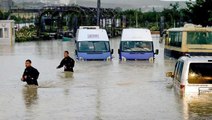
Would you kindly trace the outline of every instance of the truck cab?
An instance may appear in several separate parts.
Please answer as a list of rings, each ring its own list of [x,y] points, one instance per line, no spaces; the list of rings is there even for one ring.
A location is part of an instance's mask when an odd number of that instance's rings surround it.
[[[159,51],[157,49],[154,53],[154,47],[152,38],[150,30],[146,29],[138,28],[130,28],[128,29],[123,29],[122,34],[121,40],[120,42],[120,46],[118,51],[119,55],[119,59],[122,60],[147,60],[154,59],[156,53],[157,55]]]
[[[82,26],[78,29],[76,37],[76,51],[75,49],[76,58],[79,60],[110,60],[112,59],[113,49],[111,51],[110,46],[110,44],[108,36],[106,30],[100,28],[96,26]]]

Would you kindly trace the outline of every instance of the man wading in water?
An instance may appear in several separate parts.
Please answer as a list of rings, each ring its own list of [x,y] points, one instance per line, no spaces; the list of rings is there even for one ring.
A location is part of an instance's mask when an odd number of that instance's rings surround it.
[[[31,62],[32,64],[31,59],[30,61],[29,59],[25,61],[25,67],[26,67],[21,79],[23,82],[27,82],[28,85],[34,85],[38,86],[38,84],[37,80],[39,76],[39,74],[38,70],[31,66]]]
[[[64,71],[66,71],[73,72],[74,64],[75,66],[75,61],[69,56],[69,52],[68,51],[64,51],[64,59],[61,61],[60,65],[56,68],[58,69],[63,67],[64,65]]]

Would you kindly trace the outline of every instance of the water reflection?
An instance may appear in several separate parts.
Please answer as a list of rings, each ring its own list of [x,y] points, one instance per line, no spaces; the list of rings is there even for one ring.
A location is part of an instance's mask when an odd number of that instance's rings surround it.
[[[96,119],[98,120],[102,120],[101,111],[101,89],[99,88],[97,89],[96,102]]]
[[[58,73],[58,76],[63,80],[70,80],[68,79],[69,77],[71,81],[74,77],[73,74],[73,72],[61,72],[63,73]]]
[[[70,86],[73,81],[74,77],[73,74],[75,73],[71,72],[60,72],[62,73],[58,73],[58,75],[60,79],[59,84],[60,82],[61,87],[62,85],[64,89],[64,95],[68,96],[70,93]]]
[[[197,120],[197,119],[206,120],[212,119],[212,103],[211,105],[212,98],[212,94],[197,95],[189,94],[191,95],[187,95],[182,98],[183,101],[184,119]]]
[[[25,86],[22,91],[25,105],[27,109],[28,107],[28,109],[32,107],[34,106],[32,105],[37,105],[38,104],[37,99],[38,101],[38,97],[37,88],[38,90],[37,86]]]
[[[15,53],[14,52],[14,47],[7,45],[0,45],[0,55],[7,55]]]

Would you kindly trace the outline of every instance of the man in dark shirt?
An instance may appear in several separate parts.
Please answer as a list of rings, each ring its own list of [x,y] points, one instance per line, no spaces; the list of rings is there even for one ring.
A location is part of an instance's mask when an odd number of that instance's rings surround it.
[[[69,52],[68,51],[64,51],[64,59],[61,61],[60,65],[56,68],[58,69],[63,67],[64,65],[64,71],[68,71],[73,72],[74,64],[75,66],[75,61],[69,56]]]
[[[34,85],[38,86],[38,84],[37,80],[39,76],[39,74],[38,70],[31,66],[31,59],[30,61],[29,59],[25,61],[25,65],[26,67],[21,79],[23,82],[27,82],[28,85]]]

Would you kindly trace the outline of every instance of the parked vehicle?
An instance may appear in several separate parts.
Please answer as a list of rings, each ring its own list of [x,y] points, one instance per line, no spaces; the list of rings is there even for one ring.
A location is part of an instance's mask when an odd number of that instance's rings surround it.
[[[167,75],[167,77],[171,77],[173,80],[173,84],[176,89],[179,92],[186,93],[196,93],[200,94],[204,92],[212,92],[212,57],[208,56],[192,56],[194,57],[188,56],[184,56],[180,58],[179,58],[175,66],[174,72],[169,72],[165,75]]]
[[[152,38],[150,30],[146,29],[136,28],[131,28],[129,29],[123,29],[122,34],[121,40],[120,42],[120,46],[118,51],[119,55],[119,59],[122,60],[147,60],[154,59],[156,53],[157,55],[159,51],[157,49],[154,53],[154,47]]]
[[[69,41],[73,40],[74,36],[73,37],[73,32],[69,31],[65,31],[67,32],[64,32],[62,39],[64,41]]]
[[[80,60],[110,60],[112,59],[113,49],[111,51],[110,46],[110,44],[108,36],[106,30],[102,29],[99,29],[99,27],[93,26],[83,26],[78,29],[76,37],[76,49],[75,54],[76,52],[76,58]]]
[[[178,58],[186,54],[189,54],[193,56],[203,56],[201,55],[208,56],[212,56],[212,27],[204,27],[191,24],[187,24],[183,27],[179,28],[174,28],[168,29],[167,34],[165,40],[165,47],[164,51],[166,56],[175,57],[173,58]]]

